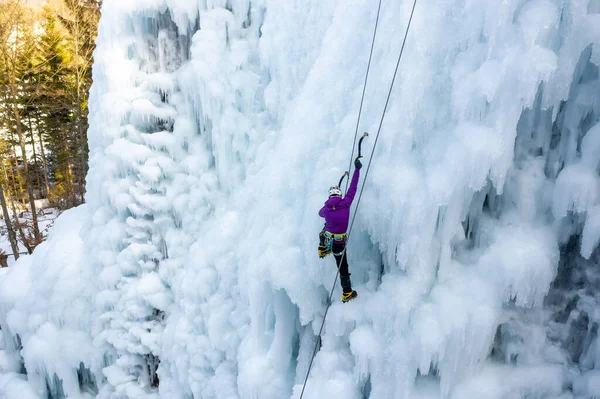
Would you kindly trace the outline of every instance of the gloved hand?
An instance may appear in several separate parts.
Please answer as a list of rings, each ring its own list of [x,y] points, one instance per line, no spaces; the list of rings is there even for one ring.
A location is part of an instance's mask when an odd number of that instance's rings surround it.
[[[360,160],[358,156],[355,160],[354,164],[356,169],[361,169],[362,165],[362,164]]]

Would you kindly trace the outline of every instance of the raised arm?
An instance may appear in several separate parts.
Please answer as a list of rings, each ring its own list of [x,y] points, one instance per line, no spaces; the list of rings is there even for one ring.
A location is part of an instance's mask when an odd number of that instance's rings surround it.
[[[359,181],[360,169],[357,167],[354,171],[350,186],[346,195],[343,199],[342,202],[349,206],[351,205],[355,196],[357,191],[358,181]]]

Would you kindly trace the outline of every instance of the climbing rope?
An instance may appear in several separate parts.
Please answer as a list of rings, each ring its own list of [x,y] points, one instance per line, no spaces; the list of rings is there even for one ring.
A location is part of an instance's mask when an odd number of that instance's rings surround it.
[[[360,203],[367,178],[372,162],[374,153],[382,127],[397,74],[409,31],[416,6],[417,0],[414,0],[400,51],[395,69],[379,124],[374,144],[369,159],[360,192],[347,235],[347,239],[349,240]],[[330,292],[326,308],[320,328],[318,336],[308,369],[306,375],[300,397],[302,399],[313,362],[317,352],[321,339],[322,332],[328,311],[331,305],[333,294],[339,274],[339,263],[338,268],[334,282]],[[346,253],[346,248],[345,246],[340,263],[341,264]],[[362,99],[361,101],[361,109],[362,107]],[[355,142],[356,140],[356,132],[355,134]],[[378,15],[379,17],[379,8]],[[364,97],[364,89],[363,94]]]
[[[352,167],[352,161],[355,148],[356,144],[356,140],[362,112],[363,105],[367,84],[370,68],[374,46],[377,31],[380,12],[381,6],[381,0],[379,0],[376,19],[375,24],[370,51],[367,68],[365,76],[359,110],[356,124],[352,150],[349,163],[349,167],[346,171],[350,171]],[[350,178],[347,179],[344,193],[347,193]]]

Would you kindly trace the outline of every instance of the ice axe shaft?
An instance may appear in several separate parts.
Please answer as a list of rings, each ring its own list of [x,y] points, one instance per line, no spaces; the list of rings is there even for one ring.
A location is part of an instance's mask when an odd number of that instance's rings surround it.
[[[367,132],[365,132],[362,136],[359,141],[358,148],[358,158],[360,158],[362,157],[361,152],[362,143],[365,138],[369,136]]]
[[[340,179],[338,185],[338,187],[341,187],[344,179],[347,175],[348,177],[349,172],[347,171],[345,171],[343,175]]]

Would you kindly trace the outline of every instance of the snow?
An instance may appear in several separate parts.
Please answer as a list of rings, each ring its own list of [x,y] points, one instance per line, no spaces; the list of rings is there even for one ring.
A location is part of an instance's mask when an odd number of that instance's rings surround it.
[[[59,209],[55,208],[50,208],[48,202],[45,200],[36,200],[36,208],[38,211],[38,223],[40,230],[45,237],[51,228],[52,228],[56,219],[61,213]],[[3,219],[0,223],[1,227],[0,244],[0,249],[9,255],[8,260],[8,266],[12,265],[14,262],[14,258],[7,231]],[[18,219],[20,223],[31,225],[32,216],[30,211],[24,210],[18,212]],[[18,246],[20,254],[27,254],[27,248],[18,240]],[[0,269],[0,273],[8,272]],[[14,224],[14,219],[10,221]]]
[[[539,366],[535,367],[521,368],[517,369],[513,367],[487,367],[468,384],[457,387],[456,393],[451,397],[454,399],[472,398],[476,397],[481,399],[496,398],[552,397],[559,398],[562,391],[563,377],[563,371],[560,367],[554,366]]]
[[[600,397],[600,374],[597,370],[589,371],[577,379],[575,381],[574,385],[573,390],[575,394],[591,398],[596,398]]]
[[[562,170],[556,181],[554,192],[553,212],[556,218],[565,217],[569,211],[580,213],[588,211],[598,202],[600,195],[600,178],[594,169],[589,168],[581,164],[573,164]]]
[[[31,387],[27,383],[22,376],[16,373],[11,372],[4,374],[0,377],[0,394],[5,398],[39,399],[39,397]]]
[[[8,344],[0,352],[0,390],[8,399],[19,387],[37,397],[274,399],[299,397],[322,323],[323,337],[308,378],[304,398],[582,398],[595,396],[597,335],[593,269],[586,269],[587,288],[566,294],[553,291],[564,274],[566,246],[572,237],[582,237],[576,251],[593,263],[600,236],[598,153],[600,19],[591,1],[419,1],[364,191],[347,251],[358,300],[342,305],[338,283],[325,321],[324,313],[336,270],[332,259],[319,260],[315,244],[322,221],[317,215],[328,189],[347,168],[376,14],[373,2],[240,0],[104,0],[97,44],[89,120],[90,163],[85,204],[58,217],[47,241],[0,276],[0,324]],[[363,147],[364,155],[371,151],[412,2],[383,1],[359,132],[371,132]],[[549,298],[558,294],[579,298],[562,324],[555,320]]]
[[[600,123],[589,129],[583,139],[581,144],[582,158],[582,162],[591,168],[595,170],[597,169],[600,162]]]

